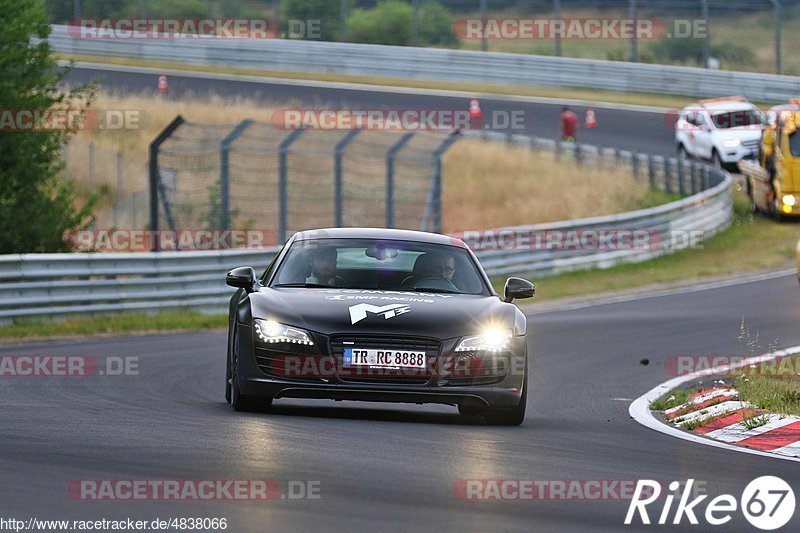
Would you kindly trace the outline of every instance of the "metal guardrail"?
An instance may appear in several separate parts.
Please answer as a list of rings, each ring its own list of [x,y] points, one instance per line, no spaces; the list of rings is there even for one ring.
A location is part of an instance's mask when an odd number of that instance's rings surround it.
[[[204,251],[200,252],[29,254],[0,256],[0,323],[24,317],[186,308],[223,314],[232,291],[224,282],[224,272],[238,266],[249,265],[262,270],[280,249],[274,247],[256,250]],[[646,231],[653,246],[645,249],[595,250],[590,248],[554,249],[528,248],[477,250],[476,254],[490,276],[529,275],[540,277],[576,270],[608,267],[622,263],[643,261],[676,250],[671,244],[673,232],[700,231],[705,239],[730,226],[733,218],[731,178],[728,174],[698,163],[619,151],[602,150],[592,146],[557,143],[551,140],[488,133],[483,135],[507,142],[524,143],[537,150],[558,150],[563,157],[574,157],[583,164],[602,164],[605,158],[633,165],[635,176],[648,180],[651,187],[694,194],[676,202],[628,213],[577,220],[491,230],[497,235],[502,231],[528,235],[550,232]]]
[[[740,93],[751,100],[784,102],[800,93],[800,77],[636,63],[502,53],[276,39],[267,40],[227,39],[156,39],[148,40],[75,38],[68,33],[67,26],[54,25],[49,41],[57,52],[84,55],[130,57],[139,59],[177,61],[194,65],[305,72],[317,72],[431,80],[447,82],[459,81],[514,85],[577,87],[617,91],[708,97]]]

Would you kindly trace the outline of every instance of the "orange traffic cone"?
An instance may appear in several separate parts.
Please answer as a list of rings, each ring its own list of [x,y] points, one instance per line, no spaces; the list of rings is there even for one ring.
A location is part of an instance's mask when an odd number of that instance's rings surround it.
[[[483,125],[483,115],[478,98],[472,98],[470,101],[469,113],[470,115],[470,127],[474,129],[480,129]]]
[[[159,94],[166,95],[169,89],[167,77],[166,75],[160,75],[158,79],[158,84],[157,89]]]
[[[586,112],[585,125],[586,128],[596,128],[598,125],[595,112],[592,108],[588,108]]]

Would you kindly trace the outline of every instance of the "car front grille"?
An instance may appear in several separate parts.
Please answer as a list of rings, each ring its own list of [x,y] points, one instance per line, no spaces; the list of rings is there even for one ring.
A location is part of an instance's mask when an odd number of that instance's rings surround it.
[[[753,141],[744,141],[742,142],[742,146],[746,149],[753,151],[757,150],[759,147],[760,141],[756,140],[751,140]]]
[[[330,338],[330,350],[339,370],[339,377],[343,382],[352,383],[365,383],[411,385],[421,385],[426,384],[430,381],[441,350],[441,343],[438,339],[420,337],[347,335],[335,335]],[[425,351],[427,364],[425,369],[378,369],[366,367],[354,367],[344,368],[343,363],[344,348],[383,349],[394,351]]]

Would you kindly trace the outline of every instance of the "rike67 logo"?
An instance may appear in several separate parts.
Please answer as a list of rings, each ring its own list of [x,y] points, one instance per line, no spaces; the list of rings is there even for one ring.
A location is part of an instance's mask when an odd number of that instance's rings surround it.
[[[696,495],[692,500],[694,479],[688,479],[682,491],[680,482],[674,481],[668,485],[672,494],[667,494],[660,512],[652,518],[660,525],[670,524],[677,525],[687,523],[697,526],[703,518],[705,523],[714,526],[721,526],[730,522],[735,513],[741,512],[750,524],[759,530],[775,530],[787,524],[794,514],[796,502],[794,493],[790,485],[780,478],[773,476],[762,476],[752,481],[746,486],[739,499],[729,494],[722,494],[706,502],[702,512],[702,505],[709,495]],[[652,523],[648,510],[648,506],[655,503],[662,495],[661,483],[653,480],[639,480],[625,518],[624,524],[629,525],[640,520],[642,524],[648,525]],[[677,505],[672,509],[677,498]]]

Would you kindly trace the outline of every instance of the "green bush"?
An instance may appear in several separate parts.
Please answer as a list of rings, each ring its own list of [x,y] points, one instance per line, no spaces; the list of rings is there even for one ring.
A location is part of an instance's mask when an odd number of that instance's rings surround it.
[[[652,43],[650,47],[650,51],[654,58],[660,62],[673,62],[702,64],[703,58],[703,40],[696,38],[670,39],[665,38]]]
[[[755,52],[747,46],[730,43],[716,45],[711,46],[711,55],[717,58],[722,62],[730,66],[734,66],[743,67],[755,65],[757,61]]]
[[[341,22],[341,2],[337,0],[281,0],[281,17],[282,31],[288,31],[287,20],[320,21],[320,39],[326,41],[339,40]],[[350,0],[352,7],[354,2]]]
[[[419,37],[420,45],[425,46],[429,45],[442,46],[450,46],[459,42],[453,31],[453,26],[454,20],[449,10],[437,1],[430,1],[423,4],[419,7],[418,17]]]
[[[408,2],[401,0],[381,0],[374,9],[355,9],[348,20],[349,35],[351,42],[393,45],[407,45],[412,44],[413,9]],[[453,31],[453,16],[439,1],[431,0],[420,5],[418,15],[418,29],[419,45],[424,46],[432,45],[445,46],[456,44],[458,41]]]
[[[406,2],[399,0],[383,0],[373,10],[355,9],[349,19],[349,34],[351,42],[393,45],[408,45],[411,39],[412,7]]]
[[[0,131],[0,249],[0,253],[51,252],[67,250],[66,233],[83,228],[92,221],[92,210],[99,197],[91,196],[82,208],[75,208],[78,201],[74,184],[59,178],[63,163],[61,157],[61,144],[67,140],[68,131],[44,128],[37,131]],[[94,95],[94,87],[76,87],[64,93],[63,84],[67,71],[59,69],[46,40],[51,31],[42,0],[0,0],[0,8],[5,18],[0,36],[0,101],[5,110],[85,109]]]

